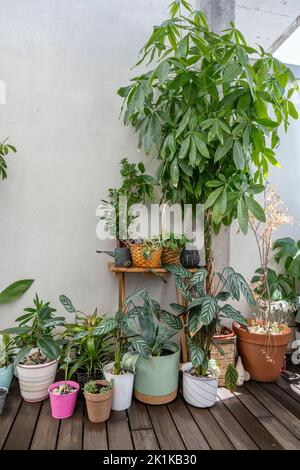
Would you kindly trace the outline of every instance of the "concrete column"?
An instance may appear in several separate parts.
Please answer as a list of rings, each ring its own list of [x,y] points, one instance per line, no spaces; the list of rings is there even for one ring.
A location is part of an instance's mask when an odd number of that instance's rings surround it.
[[[218,33],[230,26],[230,22],[235,22],[235,0],[196,0],[196,8],[203,11],[207,17],[208,23],[212,31]],[[213,237],[214,267],[215,271],[222,271],[223,268],[230,265],[230,228],[228,227],[222,226],[219,235]]]

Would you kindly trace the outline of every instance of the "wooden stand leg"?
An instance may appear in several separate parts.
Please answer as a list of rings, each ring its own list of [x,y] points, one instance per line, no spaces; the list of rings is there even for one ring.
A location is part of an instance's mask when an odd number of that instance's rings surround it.
[[[188,361],[188,353],[186,340],[185,331],[183,328],[180,332],[180,342],[182,355],[182,359],[183,363],[189,362]],[[182,297],[180,292],[178,288],[176,286],[176,292],[177,302],[178,304],[182,304]],[[184,301],[183,305],[185,303]],[[185,319],[182,320],[185,321]]]
[[[120,272],[118,273],[119,289],[119,310],[122,311],[123,311],[124,306],[125,294],[125,274],[124,272]]]

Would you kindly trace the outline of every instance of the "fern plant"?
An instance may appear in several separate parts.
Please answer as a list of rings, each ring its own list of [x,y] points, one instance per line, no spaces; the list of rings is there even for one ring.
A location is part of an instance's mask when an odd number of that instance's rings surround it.
[[[174,274],[176,285],[186,300],[186,306],[177,303],[171,304],[172,308],[178,313],[179,317],[184,317],[186,320],[186,326],[187,340],[191,362],[196,376],[205,376],[211,371],[210,362],[210,355],[213,344],[215,345],[222,355],[224,353],[221,348],[214,340],[214,336],[223,317],[229,319],[247,327],[247,321],[238,310],[228,303],[229,299],[239,301],[242,294],[251,307],[255,304],[251,290],[243,276],[230,267],[226,267],[223,271],[214,273],[212,278],[213,286],[208,294],[206,288],[206,279],[208,275],[208,271],[204,268],[200,268],[193,274],[183,267],[172,265],[163,266],[170,272]],[[228,389],[234,390],[237,379],[237,372],[234,364],[230,364],[225,375],[225,382]]]

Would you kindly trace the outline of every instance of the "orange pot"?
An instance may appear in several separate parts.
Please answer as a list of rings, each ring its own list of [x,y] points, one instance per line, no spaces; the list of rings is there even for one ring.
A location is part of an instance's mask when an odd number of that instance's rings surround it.
[[[110,415],[112,402],[113,392],[113,388],[107,392],[100,394],[101,393],[93,394],[88,392],[84,392],[89,420],[94,423],[99,423],[108,420]],[[110,382],[104,380],[100,380],[95,383],[106,386],[110,384]]]
[[[252,379],[261,382],[271,382],[277,379],[284,361],[284,358],[291,335],[291,330],[287,326],[283,334],[271,335],[266,335],[250,333],[234,321],[232,327],[238,339],[238,349],[245,369],[250,375]],[[252,319],[247,322],[251,323]]]

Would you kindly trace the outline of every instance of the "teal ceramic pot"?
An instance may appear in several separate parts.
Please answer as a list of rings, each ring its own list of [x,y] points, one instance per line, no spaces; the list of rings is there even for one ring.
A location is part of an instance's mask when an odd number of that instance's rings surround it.
[[[12,380],[14,373],[14,369],[13,364],[11,364],[7,367],[4,367],[0,368],[0,387],[6,388],[9,390]]]
[[[180,347],[174,342],[167,343],[165,349],[170,350],[170,354],[148,359],[140,356],[136,363],[135,369],[134,396],[143,403],[157,405],[171,402],[177,397],[179,369],[180,353]]]

